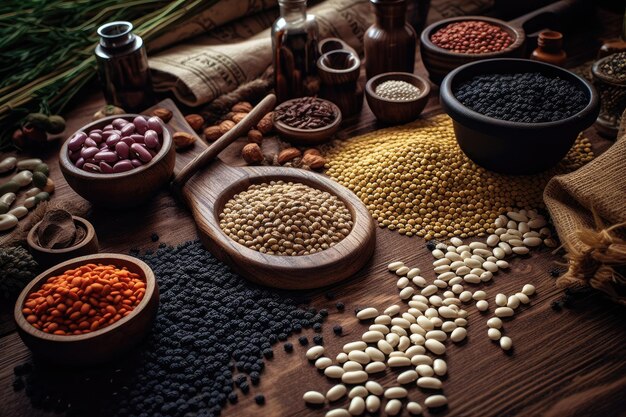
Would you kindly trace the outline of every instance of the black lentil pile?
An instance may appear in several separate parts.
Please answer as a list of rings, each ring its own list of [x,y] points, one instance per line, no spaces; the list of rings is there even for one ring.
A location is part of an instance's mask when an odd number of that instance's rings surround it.
[[[619,53],[613,54],[601,65],[600,65],[599,69],[601,73],[615,80],[621,81],[626,80],[626,52]]]
[[[465,106],[481,114],[498,119],[515,122],[532,123],[556,121],[570,117],[583,109],[586,105],[588,100],[584,93],[569,81],[559,78],[548,77],[540,73],[515,73],[513,74],[489,74],[476,76],[461,84],[454,92],[455,97]]]
[[[25,364],[15,369],[14,389],[20,390],[24,388],[33,406],[77,416],[121,416],[156,417],[162,416],[199,417],[218,416],[227,402],[233,403],[250,392],[251,385],[257,385],[264,370],[264,358],[273,358],[272,346],[294,333],[321,323],[325,316],[312,308],[298,308],[299,302],[287,293],[256,286],[235,274],[206,251],[199,242],[189,242],[176,248],[168,247],[140,256],[155,271],[160,291],[160,307],[151,335],[131,356],[106,368],[70,371]],[[266,400],[262,394],[254,393],[256,403],[262,406]],[[282,350],[293,351],[293,343],[283,343]]]

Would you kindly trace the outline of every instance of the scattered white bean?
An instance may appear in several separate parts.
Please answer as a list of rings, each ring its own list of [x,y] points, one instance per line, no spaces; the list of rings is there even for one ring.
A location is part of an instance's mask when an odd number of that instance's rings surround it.
[[[373,413],[377,412],[380,408],[381,402],[379,397],[375,395],[369,395],[366,399],[366,408],[368,412]]]
[[[306,355],[307,359],[311,360],[315,360],[322,356],[323,355],[325,350],[323,346],[322,346],[317,345],[312,347],[307,350]]]
[[[499,329],[495,328],[489,328],[488,331],[488,338],[495,341],[500,339],[501,337],[501,333]]]
[[[510,337],[504,336],[500,338],[500,345],[503,350],[507,351],[511,349],[512,347],[512,340]]]
[[[326,400],[325,396],[321,393],[316,391],[308,391],[304,393],[303,398],[304,401],[309,404],[323,404]]]
[[[392,416],[398,415],[401,412],[402,408],[402,404],[400,400],[396,399],[391,399],[393,400],[388,401],[385,407],[385,411],[387,415]]]
[[[514,315],[514,310],[508,307],[499,307],[495,309],[495,315],[498,317],[510,317]]]
[[[486,311],[489,307],[488,302],[485,300],[480,300],[476,302],[476,308],[480,311]]]
[[[369,307],[359,311],[356,315],[356,317],[360,320],[365,320],[375,318],[379,314],[377,309],[373,307]]]
[[[348,408],[348,412],[353,416],[357,416],[363,414],[365,410],[365,400],[359,396],[352,398],[352,399]]]
[[[326,394],[326,399],[329,401],[335,401],[341,398],[346,395],[347,391],[347,388],[342,384],[338,384],[329,389]]]
[[[500,329],[502,326],[502,321],[500,318],[496,317],[491,317],[487,322],[487,326],[490,328]]]
[[[441,407],[447,404],[448,400],[447,399],[444,395],[431,395],[425,399],[424,404],[429,408],[434,408]]]
[[[358,384],[366,382],[368,379],[368,373],[364,371],[350,371],[352,372],[347,372],[343,374],[341,378],[343,383],[350,384]]]
[[[535,292],[535,287],[531,284],[525,284],[521,292],[528,296],[532,296]]]
[[[388,267],[389,271],[393,271],[394,272],[398,270],[400,268],[404,266],[404,263],[400,261],[396,261],[389,264]]]

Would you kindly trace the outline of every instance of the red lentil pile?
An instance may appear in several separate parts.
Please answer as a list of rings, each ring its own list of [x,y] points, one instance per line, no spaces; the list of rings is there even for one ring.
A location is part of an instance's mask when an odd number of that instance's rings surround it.
[[[469,20],[450,24],[440,29],[431,36],[431,41],[437,46],[457,53],[476,54],[495,52],[501,51],[505,49],[513,43],[512,37],[504,30],[499,26],[482,21],[473,21]]]
[[[138,274],[128,271],[125,267],[120,269],[113,265],[86,264],[78,268],[65,271],[62,275],[51,277],[36,291],[30,294],[26,300],[22,311],[27,321],[34,327],[47,333],[58,335],[77,335],[91,332],[110,325],[128,315],[142,300],[146,290],[146,284]]]

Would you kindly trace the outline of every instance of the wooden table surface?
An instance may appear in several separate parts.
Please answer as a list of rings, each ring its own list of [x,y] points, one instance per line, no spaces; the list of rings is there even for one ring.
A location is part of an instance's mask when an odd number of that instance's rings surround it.
[[[624,310],[596,294],[587,294],[578,299],[573,308],[555,312],[549,305],[563,294],[555,286],[549,272],[561,258],[545,249],[533,252],[530,257],[512,259],[510,271],[498,273],[484,288],[488,293],[491,306],[488,313],[481,313],[469,305],[468,339],[459,345],[447,342],[448,376],[444,378],[444,392],[449,400],[449,407],[436,414],[443,416],[604,416],[626,416],[626,327],[624,323]],[[400,303],[395,277],[385,269],[390,261],[402,260],[408,265],[420,267],[428,280],[433,280],[432,259],[423,239],[405,237],[386,229],[377,229],[377,244],[374,256],[363,269],[352,278],[331,288],[336,300],[328,300],[324,295],[328,288],[316,291],[312,301],[313,307],[329,309],[330,314],[323,330],[327,354],[333,358],[345,343],[359,339],[366,326],[355,319],[354,308],[372,306],[382,310],[392,304]],[[137,209],[117,212],[94,209],[89,217],[96,228],[102,251],[126,253],[131,249],[152,250],[162,243],[173,245],[198,238],[190,213],[164,189],[149,203]],[[301,399],[303,392],[310,390],[325,391],[333,385],[304,358],[304,349],[291,337],[296,349],[288,355],[277,345],[274,359],[268,361],[260,383],[247,396],[241,395],[239,404],[225,406],[223,416],[323,416],[325,410],[307,408]],[[43,416],[52,414],[33,408],[23,391],[13,392],[13,367],[30,359],[30,354],[15,332],[10,313],[12,306],[6,305],[0,307],[0,417]],[[513,338],[514,348],[508,355],[486,337],[486,319],[492,315],[494,294],[518,292],[526,282],[534,284],[538,290],[530,305],[522,307],[512,320],[505,325],[507,335]],[[91,93],[68,113],[68,132],[72,132],[84,124],[102,103],[99,93]],[[379,127],[365,104],[362,114],[348,119],[339,133],[339,138],[347,138]],[[49,155],[51,176],[57,185],[55,199],[80,199],[63,180],[54,155]],[[610,145],[589,129],[586,133],[592,140],[596,152]],[[389,372],[377,379],[385,386],[395,385],[395,372]],[[222,153],[222,160],[236,161],[238,144]],[[415,387],[409,390],[411,398],[422,403],[426,395]],[[435,91],[426,111],[431,113],[439,110]],[[252,399],[258,392],[265,395],[266,403],[262,408]],[[341,324],[345,332],[338,338],[332,331],[333,324]],[[346,312],[338,312],[334,305],[339,300],[346,304]],[[346,407],[347,398],[336,403],[333,407]],[[159,242],[152,242],[151,236],[155,233],[160,236]],[[423,67],[418,64],[417,73],[424,73]]]

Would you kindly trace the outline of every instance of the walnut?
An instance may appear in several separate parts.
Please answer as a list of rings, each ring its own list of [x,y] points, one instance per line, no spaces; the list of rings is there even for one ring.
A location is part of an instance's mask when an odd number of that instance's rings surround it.
[[[192,114],[185,116],[185,119],[192,129],[196,132],[201,130],[204,124],[204,119],[201,115],[195,114]]]
[[[242,120],[247,116],[247,113],[243,113],[239,112],[238,113],[234,113],[231,118],[231,119],[234,123],[238,123]]]
[[[247,113],[251,111],[253,107],[249,102],[239,102],[233,106],[231,110],[232,112],[236,112]]]
[[[235,123],[233,121],[229,120],[224,120],[218,125],[220,132],[222,135],[226,133],[230,130],[235,126]]]
[[[155,116],[159,117],[164,123],[168,123],[171,119],[173,117],[173,113],[169,109],[163,108],[158,108],[152,111],[152,115]]]
[[[263,139],[263,135],[260,131],[253,129],[249,131],[247,136],[250,143],[254,143],[261,144],[261,143]]]
[[[195,136],[186,132],[175,132],[173,135],[173,141],[175,145],[176,149],[183,149],[188,147],[192,145],[196,140]]]
[[[263,161],[264,157],[261,149],[258,144],[254,143],[249,143],[243,147],[242,152],[242,156],[246,163],[251,164],[259,163]]]
[[[204,129],[204,133],[206,140],[212,142],[220,138],[222,134],[219,126],[210,126]]]
[[[301,151],[296,148],[292,147],[282,150],[278,155],[277,162],[281,165],[282,165],[292,160],[301,156]]]
[[[326,163],[326,162],[325,158],[318,153],[319,154],[310,153],[306,154],[306,152],[302,159],[303,164],[308,166],[312,169],[319,169],[323,168]]]
[[[272,118],[273,116],[273,112],[269,112],[261,119],[257,125],[257,130],[258,130],[263,134],[267,134],[273,130],[273,122]]]

